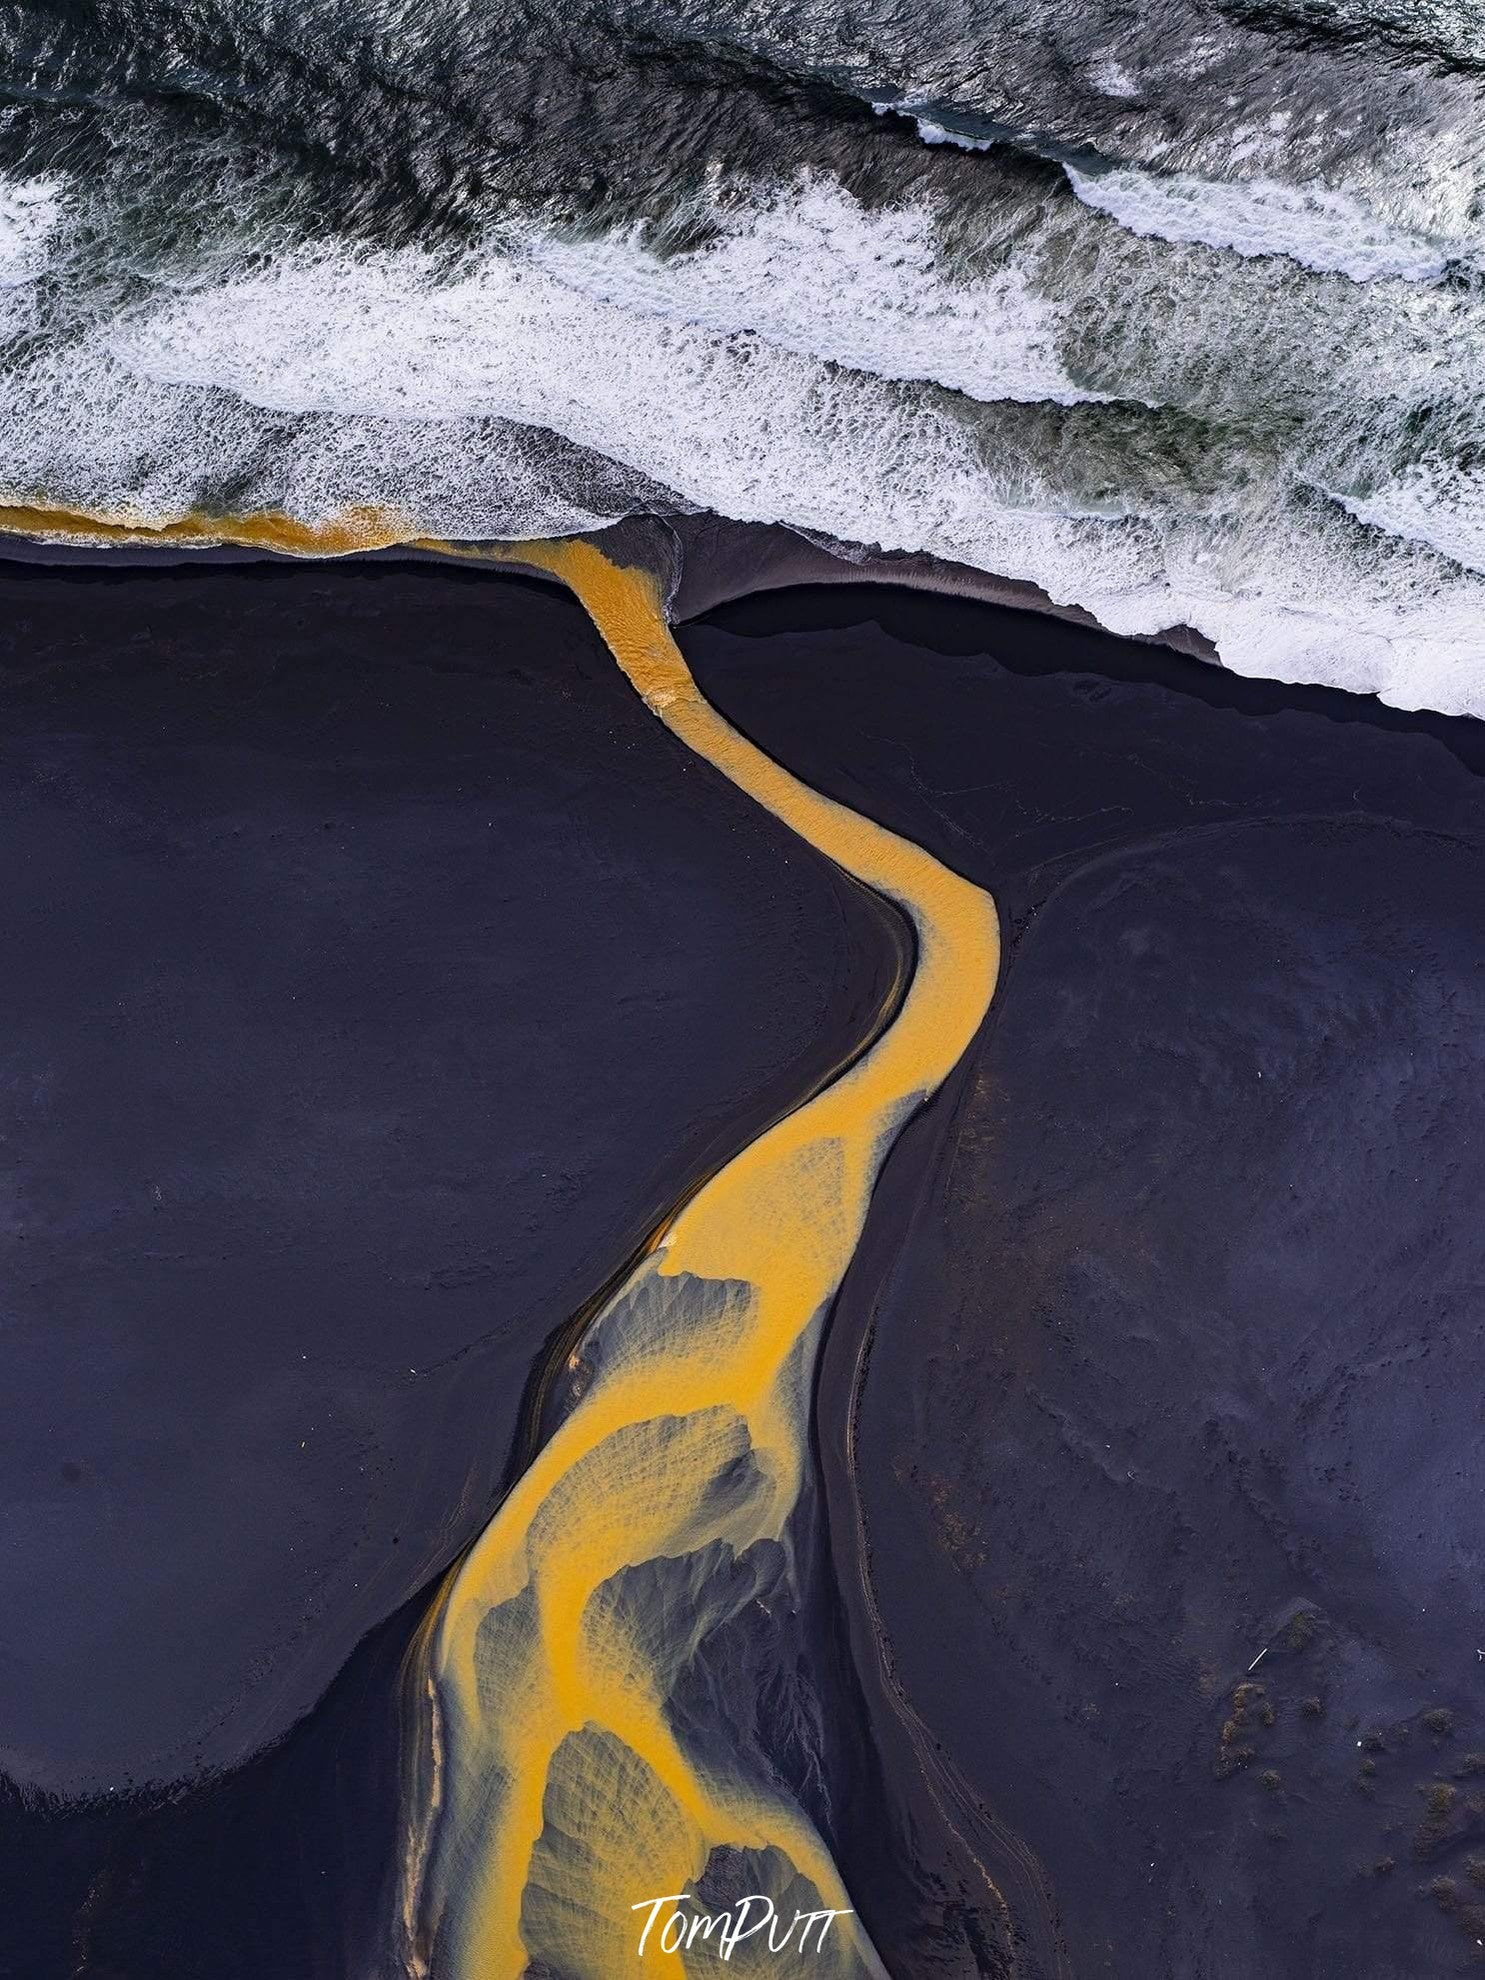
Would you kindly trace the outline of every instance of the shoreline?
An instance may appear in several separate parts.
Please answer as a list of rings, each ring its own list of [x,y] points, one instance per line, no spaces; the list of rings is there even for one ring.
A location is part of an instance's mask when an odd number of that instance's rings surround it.
[[[1001,662],[1016,674],[1037,675],[1075,670],[1122,682],[1162,686],[1233,712],[1265,715],[1288,709],[1398,733],[1429,735],[1472,771],[1485,772],[1485,724],[1470,716],[1385,703],[1376,693],[1238,672],[1223,664],[1202,634],[1177,626],[1155,636],[1112,632],[1078,606],[1059,606],[1032,584],[917,555],[862,552],[860,562],[816,544],[780,525],[741,523],[709,516],[634,517],[570,542],[588,542],[655,575],[668,604],[668,623],[679,629],[710,623],[762,635],[872,620],[901,629],[911,623],[912,637],[934,652],[953,653],[984,640],[986,611],[1002,621]],[[319,555],[232,544],[51,543],[0,529],[0,574],[118,581],[134,576],[276,575],[309,567],[355,569],[383,574],[414,567],[479,578],[496,575],[553,595],[566,590],[542,564],[512,556],[463,555],[412,542]],[[874,608],[863,615],[851,600],[856,590],[871,595]]]
[[[926,555],[817,541],[785,525],[743,522],[705,512],[697,515],[633,516],[570,540],[588,542],[653,572],[662,585],[671,624],[684,624],[738,600],[806,585],[878,585],[1015,609],[1138,644],[1164,647],[1220,668],[1217,650],[1205,636],[1183,624],[1147,636],[1112,633],[1081,605],[1056,603],[1039,585]],[[456,565],[487,546],[453,544],[446,552],[417,540],[358,548],[274,548],[268,542],[234,543],[161,535],[160,541],[58,541],[0,526],[0,557],[11,563],[78,570],[296,564],[327,561]],[[502,555],[501,568],[551,585],[551,573],[541,562]]]

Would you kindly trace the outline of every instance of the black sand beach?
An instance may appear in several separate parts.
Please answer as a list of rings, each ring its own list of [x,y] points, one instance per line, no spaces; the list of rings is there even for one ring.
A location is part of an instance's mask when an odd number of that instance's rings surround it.
[[[810,780],[995,888],[1010,935],[1006,973],[976,1054],[894,1155],[828,1344],[818,1406],[839,1577],[902,1828],[863,1811],[840,1855],[890,1968],[915,1975],[1001,1971],[977,1857],[1010,1900],[1020,1973],[1394,1979],[1475,1969],[1480,1960],[1485,1724],[1477,1643],[1482,1151],[1475,1118],[1485,1026],[1485,943],[1480,921],[1481,747],[1472,725],[1399,715],[1355,699],[1281,688],[990,608],[800,592],[726,608],[685,638],[705,692]]]
[[[622,1980],[659,1911],[647,1975],[809,1980],[1428,1980],[1485,1971],[1485,1435],[1480,1328],[1485,1272],[1485,13],[1461,0],[1161,0],[1158,6],[810,0],[20,0],[0,24],[0,1980]],[[775,1907],[742,1944],[720,1918]]]
[[[4,1768],[16,1788],[0,1824],[9,1929],[0,1971],[253,1975],[363,1971],[369,1948],[334,1919],[383,1904],[397,1812],[395,1663],[431,1580],[482,1526],[515,1458],[521,1406],[547,1351],[680,1197],[849,1054],[896,983],[900,940],[877,906],[670,741],[620,678],[576,605],[548,587],[424,568],[5,574],[3,803],[6,844],[7,1327],[5,1335]],[[391,1632],[320,1705],[359,1640],[397,1613]],[[250,1761],[318,1707],[275,1757]]]
[[[680,635],[705,694],[795,773],[994,890],[1006,935],[1006,975],[972,1057],[896,1148],[828,1336],[815,1417],[830,1536],[804,1637],[833,1767],[815,1805],[853,1896],[894,1976],[1189,1975],[1205,1980],[1394,1980],[1473,1969],[1485,1810],[1477,1645],[1479,1068],[1485,995],[1478,907],[1484,747],[1471,726],[1229,676],[1201,662],[991,606],[868,589],[787,591],[721,608]],[[396,1669],[428,1583],[479,1526],[508,1471],[542,1348],[604,1286],[679,1195],[850,1052],[891,990],[899,937],[883,915],[651,723],[568,600],[521,579],[384,567],[8,575],[4,786],[14,967],[6,980],[13,1202],[7,1490],[26,1546],[6,1556],[8,1800],[0,1824],[12,1932],[0,1974],[363,1980],[396,1848]]]

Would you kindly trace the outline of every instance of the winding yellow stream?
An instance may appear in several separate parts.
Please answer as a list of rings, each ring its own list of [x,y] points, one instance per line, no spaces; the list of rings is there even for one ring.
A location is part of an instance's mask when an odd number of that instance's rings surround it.
[[[704,1639],[751,1606],[792,1601],[791,1517],[803,1485],[811,1375],[822,1324],[858,1242],[876,1176],[900,1127],[954,1068],[988,1009],[1000,959],[992,899],[912,844],[809,789],[731,728],[704,700],[668,630],[653,580],[577,540],[484,550],[419,541],[398,516],[364,509],[312,526],[285,516],[187,517],[160,527],[45,508],[0,507],[0,529],[60,541],[235,543],[301,556],[340,555],[393,544],[540,566],[572,587],[645,704],[685,743],[823,854],[906,912],[917,934],[916,970],[895,1018],[847,1071],[735,1157],[677,1213],[586,1334],[580,1356],[586,1386],[443,1589],[414,1650],[409,1828],[402,1917],[408,1973],[440,1980],[611,1980],[634,1969],[651,1900],[677,1898],[653,1914],[641,1970],[692,1976],[720,1970],[714,1937],[672,1950],[676,1928],[746,1892],[774,1902],[780,1934],[801,1913],[820,1921],[780,1953],[761,1932],[738,1945],[727,1970],[850,1980],[883,1972],[819,1835],[799,1807],[703,1723],[686,1726]]]
[[[873,1184],[898,1129],[953,1068],[982,1020],[994,987],[1000,947],[991,898],[905,840],[810,790],[736,732],[705,702],[668,630],[653,581],[577,541],[510,549],[568,582],[647,706],[680,738],[817,849],[908,913],[918,938],[915,976],[894,1021],[845,1073],[729,1162],[673,1219],[589,1331],[590,1382],[448,1583],[417,1653],[426,1724],[406,1908],[411,1971],[468,1980],[514,1980],[529,1968],[571,1980],[609,1980],[633,1966],[649,1899],[694,1891],[704,1872],[727,1868],[729,1890],[770,1896],[783,1929],[795,1913],[850,1907],[820,1835],[775,1783],[748,1777],[726,1750],[686,1736],[675,1696],[706,1635],[787,1577],[790,1515],[802,1489],[811,1369],[822,1323],[858,1242]],[[770,1956],[764,1933],[738,1947],[733,1970],[879,1975],[881,1965],[853,1915],[811,1935],[808,1952]],[[646,1967],[689,1974],[720,1970],[713,1942],[667,1951],[652,1933]]]

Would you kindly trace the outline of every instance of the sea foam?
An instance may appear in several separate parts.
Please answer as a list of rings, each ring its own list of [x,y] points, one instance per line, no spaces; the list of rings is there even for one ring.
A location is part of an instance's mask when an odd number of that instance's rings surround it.
[[[1482,330],[1475,299],[1437,287],[1313,277],[1274,261],[1233,262],[1216,309],[1207,248],[1153,248],[1070,199],[1003,231],[1009,250],[955,256],[918,206],[865,208],[838,186],[805,181],[752,211],[716,212],[706,246],[680,254],[658,252],[631,230],[583,240],[531,222],[507,226],[461,258],[327,242],[267,254],[235,276],[134,300],[12,362],[0,423],[10,494],[156,521],[225,499],[318,519],[355,502],[385,506],[430,537],[519,538],[592,530],[636,509],[711,510],[847,543],[928,554],[1041,586],[1057,603],[1082,605],[1117,633],[1196,627],[1236,670],[1373,691],[1399,703],[1485,713],[1485,580],[1460,557],[1465,535],[1404,529],[1356,463],[1401,458],[1424,408],[1450,453],[1468,427]],[[1380,369],[1365,343],[1368,324],[1390,354]],[[1322,311],[1307,285],[1330,282]]]
[[[782,348],[888,379],[932,381],[980,400],[1002,399],[1070,404],[1110,396],[1081,387],[1069,376],[1058,352],[1067,313],[1033,291],[1015,265],[954,281],[944,280],[940,228],[926,205],[871,210],[830,182],[808,177],[784,196],[765,196],[745,220],[690,253],[662,256],[648,249],[638,230],[579,240],[529,233],[512,243],[513,250],[573,289],[648,315],[724,333],[753,332]]]
[[[1282,254],[1314,272],[1342,274],[1357,282],[1390,277],[1413,282],[1434,282],[1442,276],[1452,256],[1447,244],[1388,223],[1352,192],[1317,185],[1293,186],[1266,179],[1209,180],[1186,174],[1164,175],[1127,166],[1091,171],[1063,166],[1077,197],[1134,233],[1171,242],[1200,244],[1250,257]]]
[[[8,289],[35,280],[46,268],[54,238],[62,224],[64,209],[64,183],[56,176],[24,179],[0,179],[0,289]]]

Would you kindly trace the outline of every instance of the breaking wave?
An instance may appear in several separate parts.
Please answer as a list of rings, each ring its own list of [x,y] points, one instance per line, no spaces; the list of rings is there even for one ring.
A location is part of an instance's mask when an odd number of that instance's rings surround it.
[[[208,46],[196,14],[163,6],[150,29],[122,13],[113,42],[84,43],[60,9],[0,66],[12,105],[0,130],[0,498],[158,524],[190,512],[277,508],[310,522],[371,503],[430,536],[519,538],[588,531],[635,512],[712,512],[887,551],[921,552],[1034,584],[1124,633],[1195,627],[1234,669],[1377,692],[1398,704],[1485,713],[1485,483],[1481,463],[1480,83],[1465,60],[1408,59],[1395,5],[1390,59],[1367,67],[1350,34],[1192,8],[1175,38],[1058,17],[1059,64],[1033,61],[1037,8],[971,20],[941,48],[914,47],[894,13],[849,52],[824,10],[636,3],[575,18],[529,51],[534,16],[334,7],[244,17]]]

